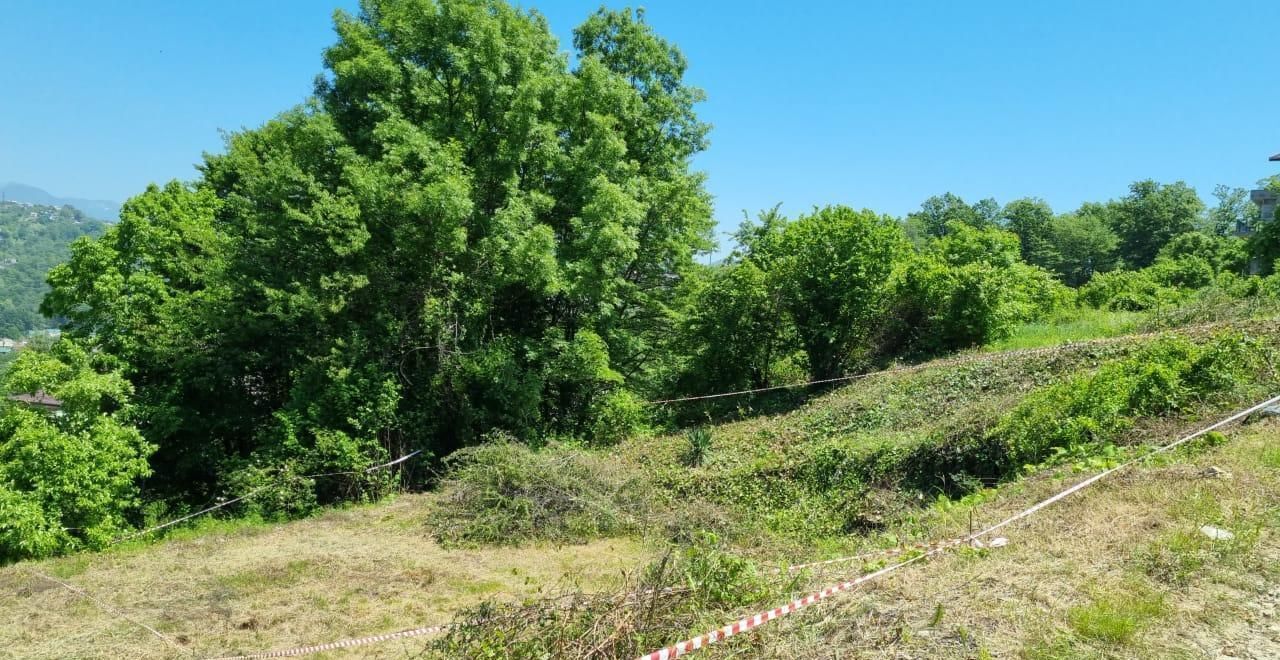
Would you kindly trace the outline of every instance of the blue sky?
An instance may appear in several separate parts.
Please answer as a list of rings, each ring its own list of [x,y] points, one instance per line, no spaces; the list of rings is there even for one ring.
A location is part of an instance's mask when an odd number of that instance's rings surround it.
[[[1187,180],[1208,200],[1215,183],[1245,186],[1280,169],[1265,158],[1280,151],[1280,2],[1081,1],[1027,2],[872,1],[803,3],[651,0],[644,3],[650,23],[684,50],[691,63],[688,79],[710,95],[699,114],[714,125],[711,147],[695,164],[707,173],[722,230],[736,226],[744,208],[753,212],[780,202],[792,214],[825,203],[843,203],[899,215],[908,213],[929,195],[950,191],[967,198],[1041,196],[1059,210],[1121,195],[1133,179]],[[334,6],[355,9],[349,0],[134,2],[2,0],[0,9],[0,179],[34,184],[58,195],[123,200],[153,181],[193,178],[201,152],[221,149],[220,131],[255,126],[305,98],[321,68],[320,53],[333,39],[330,17]],[[542,10],[567,47],[570,30],[600,2],[548,0],[522,3]]]

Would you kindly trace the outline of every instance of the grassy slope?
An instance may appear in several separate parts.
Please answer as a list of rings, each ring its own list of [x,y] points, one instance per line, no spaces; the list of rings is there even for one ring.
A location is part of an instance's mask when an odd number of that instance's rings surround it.
[[[763,657],[1063,657],[1218,657],[1220,653],[1241,657],[1280,657],[1280,536],[1280,424],[1270,421],[1232,432],[1229,444],[1203,452],[1184,452],[1174,458],[1118,475],[1002,532],[1011,542],[1000,550],[956,552],[913,567],[835,604],[806,612],[738,647]],[[1065,471],[1006,488],[992,501],[972,507],[977,525],[997,520],[1084,477]],[[970,507],[961,506],[945,511],[934,508],[927,523],[940,537],[965,531]],[[1234,542],[1214,542],[1197,531],[1209,523],[1235,532]],[[1209,477],[1202,471],[1212,465],[1228,472],[1230,477]]]
[[[607,590],[615,588],[622,573],[647,562],[646,550],[631,540],[611,539],[573,547],[525,547],[513,552],[507,549],[444,550],[427,537],[423,525],[431,496],[402,496],[394,502],[329,512],[317,518],[275,526],[241,525],[144,546],[0,568],[0,657],[41,658],[171,658],[173,650],[140,628],[113,616],[69,591],[25,572],[30,568],[67,581],[175,639],[201,657],[312,643],[450,621],[455,610],[491,599],[502,601],[546,596],[576,588]],[[396,657],[412,646],[393,643],[365,651]]]
[[[291,646],[448,621],[455,612],[486,600],[537,598],[575,589],[606,592],[621,589],[623,573],[635,574],[671,536],[670,523],[660,530],[559,548],[537,543],[514,548],[445,549],[430,540],[426,526],[437,497],[409,495],[391,503],[331,512],[314,519],[277,526],[232,525],[178,535],[163,542],[0,569],[0,657],[166,657],[172,652],[162,642],[67,591],[28,575],[30,567],[67,580],[184,643],[199,656]],[[1066,648],[1114,656],[1180,648],[1155,646],[1149,630],[1172,621],[1214,643],[1240,632],[1234,620],[1183,613],[1226,611],[1212,602],[1249,602],[1254,587],[1271,578],[1253,558],[1280,555],[1272,542],[1275,471],[1280,459],[1262,445],[1280,436],[1273,428],[1203,457],[1235,472],[1231,481],[1193,479],[1186,465],[1153,469],[1070,502],[1009,533],[1013,545],[983,558],[962,555],[912,567],[892,581],[716,649],[711,655],[884,655],[972,657],[985,649],[1004,655],[1041,655]],[[821,396],[787,414],[753,417],[716,427],[714,444],[703,467],[681,467],[684,437],[645,438],[623,445],[617,463],[675,489],[668,503],[684,525],[724,526],[738,553],[774,563],[819,558],[905,541],[954,535],[966,527],[970,507],[979,523],[1062,485],[1058,478],[1042,477],[987,491],[987,502],[919,507],[890,492],[868,494],[879,506],[833,518],[828,494],[792,488],[785,477],[825,450],[915,443],[960,429],[982,427],[1034,389],[1133,350],[1138,340],[991,357],[967,365],[943,361],[920,370],[869,379]],[[1135,549],[1214,517],[1200,492],[1206,489],[1227,508],[1220,521],[1232,526],[1244,519],[1260,530],[1257,543],[1221,559],[1235,591],[1219,597],[1212,561],[1190,581],[1167,586],[1136,567]],[[1099,642],[1089,603],[1133,591],[1160,603],[1124,642]],[[420,639],[337,653],[333,657],[400,657],[425,647]],[[1190,421],[1155,420],[1130,434],[1134,440],[1166,438]],[[746,515],[732,504],[742,495],[724,483],[769,506]],[[690,625],[691,630],[737,612],[709,612]],[[1275,323],[1246,323],[1254,334],[1274,336]],[[844,574],[811,575],[805,586],[820,586]],[[1225,403],[1188,413],[1213,417]],[[1146,600],[1120,608],[1142,610]],[[943,620],[930,625],[942,603]],[[845,531],[850,519],[862,526]]]

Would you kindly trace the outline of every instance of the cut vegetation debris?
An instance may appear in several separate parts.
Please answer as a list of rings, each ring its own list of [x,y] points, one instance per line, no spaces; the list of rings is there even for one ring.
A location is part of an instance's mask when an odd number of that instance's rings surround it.
[[[275,526],[210,520],[160,542],[0,568],[0,646],[16,657],[169,657],[174,650],[112,610],[152,627],[202,657],[316,644],[452,621],[462,625],[436,637],[395,640],[331,656],[627,657],[658,648],[742,615],[881,566],[878,559],[820,566],[788,576],[778,566],[959,537],[1125,458],[1280,390],[1272,364],[1276,323],[1257,321],[1163,336],[928,365],[839,388],[780,415],[756,415],[671,436],[635,438],[607,451],[555,444],[536,450],[506,441],[482,446],[455,457],[439,494],[402,496],[393,502],[332,511],[312,519]],[[1259,590],[1276,589],[1266,558],[1280,556],[1272,540],[1280,475],[1280,427],[1270,421],[1206,438],[1004,531],[1008,544],[1000,549],[966,548],[897,573],[890,579],[703,652],[709,655],[971,657],[984,655],[1139,657],[1263,642],[1213,605],[1221,600],[1246,613]],[[28,568],[47,573],[101,600],[109,609],[28,574]],[[1180,637],[1159,640],[1150,631],[1178,621]],[[1199,529],[1230,530],[1234,538],[1209,539]]]

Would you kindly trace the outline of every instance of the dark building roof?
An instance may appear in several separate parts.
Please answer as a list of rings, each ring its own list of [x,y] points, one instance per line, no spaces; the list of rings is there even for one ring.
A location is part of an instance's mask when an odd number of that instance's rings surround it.
[[[57,409],[61,407],[62,401],[45,393],[42,389],[34,394],[26,394],[12,395],[6,398],[12,401],[29,405],[37,406],[49,409]]]

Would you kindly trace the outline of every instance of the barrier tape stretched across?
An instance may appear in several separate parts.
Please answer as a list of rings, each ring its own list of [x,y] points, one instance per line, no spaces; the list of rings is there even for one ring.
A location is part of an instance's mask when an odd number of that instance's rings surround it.
[[[1010,357],[1022,357],[1057,352],[1067,349],[1129,342],[1135,340],[1164,334],[1172,330],[1161,330],[1143,333],[1065,343],[1041,348],[1013,350],[989,353],[979,353],[930,361],[908,366],[892,367],[883,370],[803,382],[709,394],[647,401],[650,406],[730,397],[841,382],[849,382],[876,377],[912,372],[929,368],[961,365]],[[1184,332],[1217,327],[1219,323],[1205,323],[1175,329]]]
[[[1077,492],[1086,488],[1110,475],[1144,461],[1155,455],[1169,451],[1210,432],[1244,418],[1269,406],[1280,402],[1280,396],[1276,396],[1217,422],[1143,455],[1101,472],[1010,516],[995,524],[957,540],[950,541],[921,554],[852,580],[841,582],[776,608],[747,617],[717,629],[642,656],[637,660],[670,660],[727,638],[750,630],[842,592],[846,592],[894,571],[943,552],[953,547],[977,540],[1019,520],[1026,518]]]
[[[127,535],[111,540],[111,546],[120,543],[153,533],[169,527],[248,499],[272,487],[271,485],[265,485],[253,490],[248,493],[167,522]],[[422,450],[417,450],[392,461],[362,470],[304,475],[299,478],[313,478],[342,475],[369,473],[388,468],[406,461],[420,454]]]
[[[327,643],[279,650],[259,652],[243,655],[219,657],[213,660],[256,660],[268,658],[293,657],[334,650],[350,648],[399,639],[406,639],[443,632],[457,625],[455,623],[417,628],[379,635],[343,640]]]

